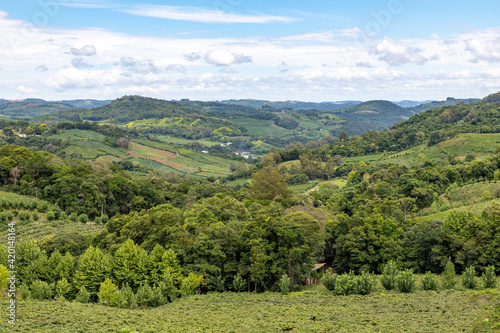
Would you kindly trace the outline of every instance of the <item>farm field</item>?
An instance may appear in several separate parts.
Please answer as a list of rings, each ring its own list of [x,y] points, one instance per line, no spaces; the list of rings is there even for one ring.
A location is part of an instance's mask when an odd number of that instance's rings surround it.
[[[129,310],[106,307],[101,305],[54,301],[18,301],[17,324],[13,332],[39,333],[37,332],[136,332],[141,333],[164,332],[343,332],[471,332],[491,307],[491,298],[499,293],[494,291],[447,291],[435,292],[419,291],[409,294],[402,294],[394,292],[379,291],[367,296],[352,295],[348,296],[334,296],[324,288],[319,286],[312,289],[283,296],[277,293],[217,293],[193,296],[179,299],[169,304],[156,308]],[[2,298],[0,305],[5,308],[7,301]]]

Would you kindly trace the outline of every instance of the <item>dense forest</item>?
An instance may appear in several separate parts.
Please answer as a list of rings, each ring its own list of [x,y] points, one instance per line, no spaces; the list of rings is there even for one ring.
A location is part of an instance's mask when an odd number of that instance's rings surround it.
[[[103,136],[103,141],[125,150],[132,141],[142,136],[137,132],[114,126],[78,121],[48,125],[25,121],[1,121],[3,145],[0,149],[0,217],[3,233],[15,222],[25,229],[45,224],[55,226],[54,232],[37,231],[34,238],[24,234],[17,246],[18,279],[23,292],[83,300],[117,297],[113,302],[117,307],[131,297],[154,299],[154,294],[169,300],[181,295],[207,291],[280,290],[285,274],[292,290],[302,285],[316,263],[327,263],[339,273],[361,274],[382,272],[389,261],[418,273],[442,273],[450,259],[460,274],[472,266],[483,273],[491,266],[500,269],[499,233],[500,215],[500,141],[491,141],[497,148],[481,157],[471,152],[464,158],[439,145],[446,140],[447,144],[464,134],[478,136],[500,133],[500,104],[489,97],[481,102],[443,107],[418,114],[385,130],[351,137],[343,130],[339,136],[308,147],[297,141],[283,148],[273,147],[251,169],[242,165],[219,177],[195,178],[186,174],[154,170],[143,167],[138,171],[127,161],[108,163],[55,154],[71,140],[49,141],[49,137],[63,130],[91,131]],[[405,150],[420,148],[417,160],[404,160]],[[7,247],[1,246],[0,263],[8,268]],[[316,182],[309,191],[295,192],[291,187]],[[440,147],[436,158],[425,156],[436,146]],[[20,127],[28,135],[22,139],[15,134]],[[374,153],[380,154],[379,160],[363,159]],[[144,113],[157,114],[154,105]],[[234,186],[229,184],[240,180],[247,181]]]

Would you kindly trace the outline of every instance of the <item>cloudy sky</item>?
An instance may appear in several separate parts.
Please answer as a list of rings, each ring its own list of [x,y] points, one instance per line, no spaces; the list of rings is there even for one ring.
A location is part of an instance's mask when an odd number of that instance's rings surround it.
[[[278,100],[329,101],[384,99],[397,101],[407,99],[419,100],[444,99],[449,96],[481,98],[490,93],[500,91],[500,2],[496,0],[459,1],[455,0],[320,0],[316,1],[290,0],[173,0],[169,1],[61,0],[0,0],[0,98],[15,99],[33,97],[55,100],[81,98],[110,99],[133,94],[168,99],[220,100],[234,98],[248,98]]]

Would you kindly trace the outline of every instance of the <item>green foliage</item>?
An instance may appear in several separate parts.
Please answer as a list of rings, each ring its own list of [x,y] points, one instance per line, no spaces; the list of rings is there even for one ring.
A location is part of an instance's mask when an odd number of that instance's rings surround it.
[[[484,271],[482,276],[483,286],[485,289],[492,288],[496,288],[497,282],[497,277],[495,271],[495,266],[488,266],[485,271]]]
[[[290,287],[291,281],[287,274],[283,274],[279,281],[279,289],[282,295],[287,295],[290,291]]]
[[[465,288],[470,289],[475,289],[478,285],[475,269],[473,266],[468,266],[470,267],[466,268],[462,274],[462,283]]]
[[[331,291],[333,291],[335,290],[335,286],[336,280],[338,277],[338,275],[333,273],[332,272],[331,270],[327,270],[321,280],[321,281],[325,287],[326,288]]]
[[[362,295],[367,295],[371,293],[373,288],[374,280],[372,275],[367,272],[363,272],[362,274],[355,277],[354,280],[354,293]]]
[[[112,283],[112,281],[108,278],[106,278],[106,280],[100,284],[100,286],[99,291],[97,295],[100,304],[111,306],[115,306],[119,304],[120,298],[119,290],[118,289],[116,285]]]
[[[203,280],[203,278],[192,273],[189,273],[188,277],[187,277],[182,280],[180,292],[183,297],[193,295],[197,289],[198,288],[199,288]]]
[[[445,268],[442,274],[441,281],[442,285],[444,289],[453,289],[456,284],[456,278],[455,267],[451,259],[448,259],[447,264],[446,262]]]
[[[109,255],[105,254],[98,248],[91,246],[85,252],[79,259],[77,268],[75,274],[76,281],[80,286],[84,286],[91,295],[97,295],[98,289],[101,283],[111,276],[112,267],[112,259]]]
[[[234,276],[233,281],[233,289],[237,292],[244,292],[247,287],[247,282],[238,274]]]
[[[336,278],[335,283],[334,294],[339,295],[346,296],[352,294],[355,290],[355,288],[354,275],[350,273],[348,274],[344,274],[340,275]]]
[[[90,299],[91,295],[86,289],[85,286],[81,286],[75,298],[75,302],[82,303],[88,303]]]
[[[436,275],[430,272],[426,272],[424,276],[422,277],[421,281],[421,285],[423,290],[437,290],[438,288],[438,280]]]
[[[32,215],[32,219],[35,221],[38,221],[39,220],[39,216],[37,211],[35,211],[37,210],[33,211]]]
[[[0,291],[3,291],[10,283],[11,282],[7,279],[10,278],[10,274],[8,271],[7,267],[1,264],[0,265]]]
[[[46,217],[48,221],[52,221],[56,219],[55,212],[53,211],[48,211],[47,210]]]
[[[400,292],[407,293],[413,292],[415,288],[416,283],[416,279],[414,275],[412,270],[407,269],[399,273],[396,279],[396,284],[397,288]]]
[[[144,284],[139,287],[136,294],[137,299],[137,303],[139,307],[143,307],[148,305],[152,302],[157,299],[157,295],[153,293],[153,289],[147,284]]]
[[[77,219],[78,219],[79,222],[83,223],[87,223],[89,220],[88,215],[84,213],[82,214],[80,214]]]
[[[30,289],[31,293],[31,297],[38,300],[46,300],[52,298],[53,294],[53,290],[51,286],[46,282],[44,281],[36,280],[31,284]]]
[[[56,297],[61,298],[66,298],[68,294],[71,290],[71,286],[69,282],[65,279],[67,278],[62,278],[61,280],[57,281],[55,290],[56,294]]]
[[[396,286],[396,282],[399,272],[399,271],[395,262],[391,260],[385,265],[383,270],[383,274],[380,278],[381,283],[383,287],[387,290],[391,290],[395,288]]]
[[[28,221],[30,218],[30,213],[28,211],[24,211],[24,210],[20,212],[19,211],[18,218],[22,221]]]

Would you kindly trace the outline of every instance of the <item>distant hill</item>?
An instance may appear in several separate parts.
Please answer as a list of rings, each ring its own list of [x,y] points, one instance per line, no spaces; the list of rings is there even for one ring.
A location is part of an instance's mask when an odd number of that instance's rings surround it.
[[[60,102],[63,103],[71,105],[77,108],[85,108],[87,109],[99,107],[106,105],[112,102],[112,100],[103,100],[83,99],[79,99],[75,100],[64,100]]]
[[[348,108],[344,108],[339,110],[335,110],[335,114],[343,118],[362,123],[370,124],[371,129],[381,130],[390,126],[402,120],[407,119],[413,115],[414,113],[389,101],[379,100],[374,100],[361,103],[355,106]]]
[[[193,113],[193,110],[178,103],[159,99],[149,98],[138,96],[125,96],[101,107],[89,109],[80,109],[58,112],[54,114],[46,115],[36,118],[39,121],[59,121],[63,120],[72,121],[84,120],[91,121],[97,121],[106,123],[125,124],[137,120],[156,118],[160,119],[175,116],[180,116]]]
[[[239,105],[256,108],[261,108],[265,105],[273,107],[277,109],[310,110],[308,109],[328,110],[332,110],[341,108],[350,107],[361,103],[361,101],[352,101],[330,102],[326,102],[316,103],[312,102],[290,101],[273,101],[263,100],[243,99],[238,100],[228,100],[222,101],[219,103]]]
[[[416,114],[419,113],[432,109],[439,108],[439,107],[457,105],[455,104],[463,103],[470,104],[479,101],[479,99],[456,99],[448,96],[447,100],[443,101],[430,101],[410,108],[410,112],[411,111]]]
[[[483,98],[482,102],[487,104],[490,103],[500,102],[500,92],[497,93],[489,95],[484,98]]]
[[[30,118],[61,111],[76,109],[71,105],[60,102],[49,102],[39,99],[27,99],[22,101],[12,101],[2,100],[0,103],[0,114],[5,116],[23,118]]]
[[[433,102],[432,100],[420,101],[403,100],[401,101],[393,101],[393,103],[399,106],[407,108],[414,107],[423,104],[431,102]]]

